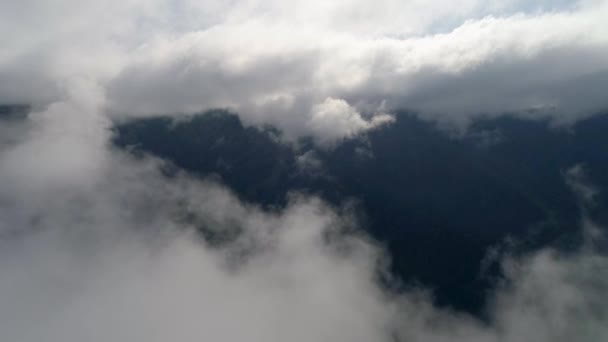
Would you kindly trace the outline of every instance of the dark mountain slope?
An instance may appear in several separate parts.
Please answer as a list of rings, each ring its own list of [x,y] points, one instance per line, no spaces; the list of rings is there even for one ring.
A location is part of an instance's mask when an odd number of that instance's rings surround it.
[[[236,116],[221,110],[194,116],[190,120],[176,121],[166,118],[143,119],[115,125],[115,142],[118,147],[129,147],[136,153],[149,153],[170,161],[177,167],[202,176],[217,175],[243,199],[269,206],[284,206],[289,191],[301,191],[318,195],[337,204],[349,198],[358,201],[364,227],[370,234],[386,244],[393,260],[393,271],[403,279],[420,281],[436,290],[438,303],[474,312],[481,310],[485,291],[491,284],[491,277],[480,276],[480,265],[488,249],[511,237],[522,239],[525,249],[554,242],[565,248],[576,243],[580,214],[577,201],[564,181],[564,173],[576,164],[584,165],[588,175],[602,190],[608,188],[608,131],[608,116],[596,116],[567,129],[552,129],[547,122],[521,120],[509,117],[477,121],[464,138],[452,138],[432,125],[406,113],[399,113],[395,123],[361,137],[350,139],[329,150],[317,148],[305,138],[294,148],[278,142],[276,129],[244,128]],[[600,195],[590,212],[598,220],[607,221],[606,196]]]

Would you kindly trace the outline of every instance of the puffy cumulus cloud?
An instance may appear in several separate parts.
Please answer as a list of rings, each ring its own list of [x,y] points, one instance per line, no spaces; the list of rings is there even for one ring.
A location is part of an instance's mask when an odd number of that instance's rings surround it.
[[[606,108],[608,104],[602,92],[608,81],[608,28],[604,19],[608,14],[608,4],[605,0],[557,1],[494,1],[462,0],[449,2],[384,0],[373,2],[357,0],[311,1],[239,0],[235,1],[143,0],[113,1],[101,5],[96,1],[47,1],[0,2],[0,31],[5,35],[0,60],[0,102],[46,105],[66,96],[72,78],[86,78],[96,81],[108,97],[107,110],[118,116],[148,115],[190,112],[219,107],[234,109],[248,125],[272,124],[283,130],[288,138],[319,134],[319,141],[338,140],[346,135],[376,127],[375,114],[398,109],[410,109],[427,118],[465,126],[474,115],[495,115],[512,112],[527,116],[549,116],[559,122],[568,122]],[[318,109],[327,105],[328,97],[354,108],[319,117]]]
[[[589,246],[568,256],[548,249],[525,257],[508,257],[504,263],[508,276],[490,298],[487,321],[435,307],[425,289],[393,292],[377,281],[387,262],[381,248],[355,230],[356,222],[347,208],[332,208],[316,199],[295,195],[285,210],[266,211],[241,201],[219,184],[182,175],[166,176],[161,171],[162,161],[136,158],[111,148],[104,108],[103,90],[94,83],[79,81],[70,86],[67,98],[14,124],[23,133],[19,139],[4,142],[0,151],[0,328],[5,339],[13,341],[197,341],[203,339],[222,341],[488,341],[596,341],[608,338],[608,258]],[[572,182],[580,182],[581,171],[572,170]],[[200,228],[209,239],[201,238]]]
[[[360,113],[356,109],[349,105],[346,101],[332,98],[328,98],[320,104],[313,106],[312,116],[309,122],[309,126],[314,136],[319,137],[324,142],[330,142],[335,141],[343,137],[349,137],[361,132],[380,125],[392,122],[393,118],[386,114],[375,115],[371,120],[367,121],[362,118]]]

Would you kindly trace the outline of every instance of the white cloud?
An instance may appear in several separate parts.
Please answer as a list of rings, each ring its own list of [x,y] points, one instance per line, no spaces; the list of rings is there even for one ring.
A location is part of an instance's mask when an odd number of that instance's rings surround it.
[[[196,111],[217,107],[228,107],[236,110],[247,124],[273,124],[284,130],[288,137],[318,133],[310,123],[317,107],[328,98],[341,99],[368,121],[384,102],[386,110],[406,108],[417,111],[424,117],[465,125],[472,116],[480,114],[496,115],[505,112],[518,112],[531,116],[549,115],[560,121],[570,121],[606,108],[608,104],[601,90],[607,86],[608,61],[608,28],[605,23],[608,7],[606,1],[592,0],[574,3],[541,1],[527,2],[514,0],[505,2],[466,0],[449,2],[384,0],[372,3],[358,0],[292,2],[243,0],[237,1],[116,1],[102,5],[95,1],[61,1],[54,3],[32,0],[0,3],[0,31],[6,35],[0,55],[0,102],[47,104],[65,96],[65,89],[74,77],[91,79],[106,90],[109,111],[126,115],[148,115]],[[330,135],[337,137],[351,131],[339,126]],[[324,138],[331,126],[327,121]]]
[[[338,140],[343,137],[350,137],[355,135],[360,132],[365,131],[380,125],[392,122],[393,118],[391,116],[384,114],[375,115],[371,120],[367,121],[361,117],[361,114],[344,100],[331,98],[327,98],[321,103],[313,106],[312,112],[312,116],[309,122],[309,126],[313,136],[318,137],[321,141],[326,143]]]
[[[590,114],[607,106],[600,90],[606,80],[608,46],[604,29],[597,29],[602,15],[589,11],[531,16],[518,15],[506,18],[488,18],[467,22],[450,33],[407,39],[356,37],[342,33],[326,32],[308,28],[291,29],[283,25],[242,24],[224,26],[190,34],[175,41],[165,41],[142,52],[143,57],[149,53],[154,57],[139,59],[110,85],[110,97],[115,111],[148,114],[174,112],[188,112],[210,107],[229,107],[240,113],[245,122],[251,124],[270,123],[279,126],[290,136],[319,133],[310,122],[319,120],[316,110],[327,97],[341,99],[357,111],[375,112],[382,102],[390,109],[406,108],[420,111],[423,116],[465,123],[473,115],[512,112],[528,113],[531,109],[544,115],[555,115],[559,121]],[[351,132],[338,125],[331,134],[335,136]],[[334,126],[328,121],[323,124],[325,137]]]

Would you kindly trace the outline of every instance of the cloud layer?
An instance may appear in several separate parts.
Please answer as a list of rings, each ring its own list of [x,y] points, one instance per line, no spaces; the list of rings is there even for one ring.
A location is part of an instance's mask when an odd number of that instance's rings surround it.
[[[107,96],[107,110],[119,116],[146,115],[191,112],[212,108],[232,108],[248,124],[275,124],[290,137],[313,135],[323,141],[331,141],[376,127],[375,121],[388,121],[385,113],[397,109],[415,110],[425,117],[463,126],[475,115],[496,115],[510,111],[530,116],[548,116],[567,122],[607,108],[608,104],[602,91],[608,83],[608,28],[603,20],[608,14],[607,1],[553,2],[491,1],[463,0],[450,3],[384,0],[372,3],[355,0],[314,2],[300,1],[292,2],[243,0],[237,1],[117,1],[106,7],[94,1],[61,1],[55,4],[33,0],[16,3],[5,2],[0,5],[2,32],[7,32],[5,47],[0,55],[0,102],[25,102],[44,105],[63,98],[72,79],[85,78],[97,82]],[[318,115],[319,107],[325,107],[323,116]],[[333,100],[341,106],[327,106]]]

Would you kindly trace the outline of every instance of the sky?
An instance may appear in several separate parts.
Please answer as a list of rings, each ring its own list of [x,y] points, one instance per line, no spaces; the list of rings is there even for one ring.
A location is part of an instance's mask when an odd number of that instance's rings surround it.
[[[0,329],[10,341],[325,341],[598,341],[608,337],[607,259],[593,247],[598,234],[593,222],[580,218],[589,240],[581,250],[567,255],[547,248],[525,256],[506,256],[502,263],[507,279],[489,296],[488,321],[434,306],[429,289],[415,288],[396,293],[377,281],[389,261],[382,247],[361,232],[351,208],[331,206],[316,198],[295,194],[286,209],[271,211],[241,201],[223,185],[182,175],[170,179],[162,175],[160,159],[136,159],[110,145],[112,120],[168,114],[181,115],[213,108],[229,108],[248,125],[274,125],[283,131],[287,140],[310,135],[320,144],[330,144],[392,122],[395,109],[412,110],[425,119],[464,129],[476,115],[494,116],[509,112],[529,118],[548,117],[559,123],[569,123],[608,107],[603,91],[608,83],[608,1],[595,1],[376,1],[174,1],[0,0],[0,104],[32,104],[32,113],[22,120],[0,121]],[[196,224],[220,231],[239,230],[237,240],[225,246],[211,246],[196,234]],[[584,181],[582,168],[575,168],[565,177],[584,204],[593,200],[593,186]]]

